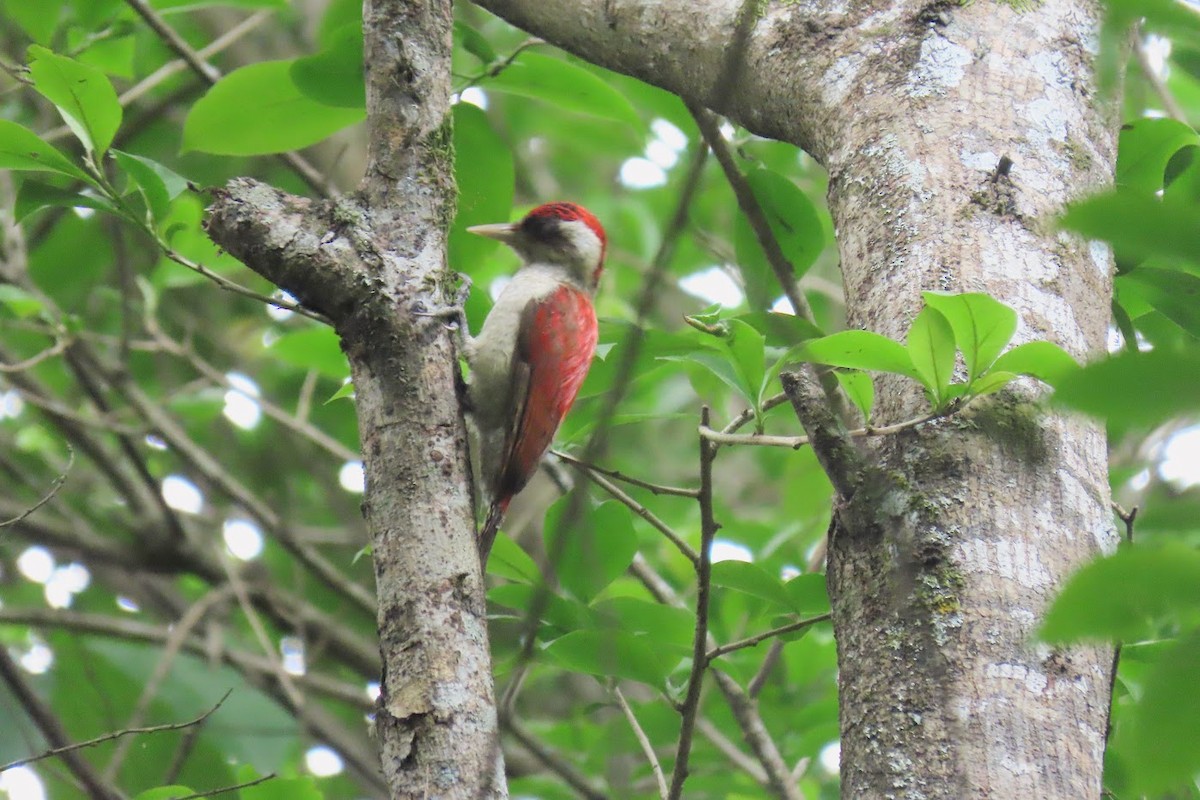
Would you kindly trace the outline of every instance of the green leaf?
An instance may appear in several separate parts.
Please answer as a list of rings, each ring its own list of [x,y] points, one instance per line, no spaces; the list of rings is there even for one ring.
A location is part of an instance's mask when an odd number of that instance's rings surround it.
[[[344,380],[349,374],[349,368],[344,354],[341,349],[339,337],[331,328],[323,327],[310,327],[284,334],[269,347],[268,356],[307,370],[314,370],[324,376],[340,381]]]
[[[1141,118],[1124,126],[1120,134],[1116,172],[1116,185],[1138,192],[1144,196],[1150,196],[1164,187],[1164,175],[1166,166],[1175,153],[1188,144],[1200,144],[1200,136],[1188,125],[1167,117],[1159,118]]]
[[[820,328],[804,319],[792,314],[766,311],[757,311],[738,315],[732,318],[744,322],[764,335],[767,346],[772,347],[790,348],[804,341],[822,336],[823,332]]]
[[[874,332],[858,330],[843,331],[808,342],[798,350],[798,358],[805,361],[855,369],[901,374],[923,383],[923,376],[916,368],[908,351],[903,345]]]
[[[581,630],[569,633],[551,643],[544,651],[553,661],[570,670],[600,676],[609,676],[638,681],[654,686],[662,686],[678,659],[661,652],[643,637],[636,637],[619,631],[609,630],[598,631]]]
[[[785,588],[789,596],[792,607],[796,612],[808,616],[817,615],[830,612],[830,601],[828,596],[825,575],[816,573],[798,575],[786,583]]]
[[[968,383],[972,382],[989,368],[1011,339],[1017,328],[1017,314],[1013,309],[985,294],[971,293],[952,295],[935,292],[923,292],[926,305],[939,311],[949,323],[968,370]]]
[[[90,189],[82,192],[70,190],[32,180],[24,180],[20,186],[14,206],[14,219],[19,222],[35,212],[47,207],[76,208],[89,208],[106,212],[121,217],[126,215],[107,198],[98,195]]]
[[[628,99],[591,72],[568,61],[525,50],[497,75],[486,78],[480,83],[483,88],[515,94],[545,101],[563,109],[622,122],[639,131],[644,127],[635,109]]]
[[[1200,552],[1177,543],[1160,547],[1142,546],[1122,548],[1114,555],[1092,562],[1072,576],[1047,613],[1040,636],[1048,642],[1068,642],[1082,640],[1128,640],[1146,638],[1154,634],[1162,620],[1194,619],[1200,616]]]
[[[457,103],[453,108],[455,162],[454,167],[458,191],[457,212],[449,234],[448,248],[450,264],[459,271],[469,271],[478,284],[484,285],[491,276],[480,273],[479,266],[488,263],[500,246],[495,242],[467,232],[465,228],[475,225],[508,221],[511,216],[515,177],[512,152],[507,142],[496,133],[483,110],[471,104]]]
[[[1128,191],[1119,191],[1092,198],[1072,205],[1061,219],[1061,225],[1091,238],[1111,242],[1120,264],[1131,264],[1148,257],[1158,256],[1169,260],[1190,271],[1200,274],[1200,208],[1190,204],[1166,204],[1155,198]]]
[[[988,373],[1008,372],[1035,377],[1052,386],[1057,386],[1063,379],[1079,370],[1079,365],[1066,351],[1051,342],[1038,340],[1020,345],[1003,354],[992,365]]]
[[[721,340],[727,345],[730,358],[741,383],[745,387],[747,395],[757,412],[761,409],[761,396],[766,387],[767,375],[765,360],[765,337],[747,323],[737,319],[730,319],[728,323],[728,335]]]
[[[1177,270],[1158,269],[1145,266],[1141,266],[1116,278],[1122,301],[1127,303],[1135,297],[1154,308],[1193,336],[1200,338],[1200,277]]]
[[[587,607],[575,600],[554,594],[552,590],[542,584],[506,583],[494,587],[488,591],[488,599],[497,605],[512,609],[524,615],[534,609],[535,603],[541,603],[539,623],[549,626],[556,630],[549,631],[549,635],[558,636],[571,631],[592,627],[592,614]]]
[[[93,179],[61,152],[24,127],[8,120],[0,119],[0,169],[56,172],[76,179],[95,183]]]
[[[689,610],[631,597],[614,597],[599,601],[593,605],[597,625],[606,629],[614,629],[648,637],[652,644],[672,646],[686,653],[691,650],[694,635],[695,615]]]
[[[479,31],[463,22],[456,20],[453,26],[453,34],[456,43],[484,64],[490,64],[497,59],[497,54],[489,42]]]
[[[363,41],[361,24],[352,22],[333,34],[327,47],[317,54],[296,59],[290,65],[290,76],[296,87],[307,97],[326,106],[353,109],[365,109],[365,87],[363,71]]]
[[[155,220],[160,220],[166,217],[170,209],[170,202],[187,188],[187,181],[170,169],[151,159],[113,149],[112,154],[119,165],[136,184]]]
[[[300,777],[275,777],[261,783],[239,790],[240,800],[323,800],[324,795],[318,788],[313,777],[309,776]],[[238,769],[238,777],[240,782],[248,782],[261,777],[251,765],[245,764]]]
[[[352,398],[355,393],[354,385],[352,381],[346,381],[343,385],[328,398],[324,404],[327,405],[338,399],[348,398]]]
[[[786,176],[769,169],[757,168],[748,172],[745,176],[768,221],[771,231],[783,254],[791,265],[794,279],[802,277],[814,263],[824,248],[824,229],[819,212],[809,197]],[[769,308],[782,290],[755,234],[744,214],[737,214],[734,232],[735,250],[750,306],[757,309]]]
[[[35,316],[43,310],[44,304],[40,299],[12,284],[0,284],[0,304],[9,309],[12,314],[23,319]]]
[[[868,374],[857,370],[853,371],[838,370],[834,373],[839,383],[850,399],[862,412],[865,420],[870,420],[873,407],[874,397],[873,382]]]
[[[735,561],[720,561],[712,565],[711,585],[735,590],[767,601],[791,610],[792,606],[791,598],[780,579],[772,575],[758,565],[751,562]]]
[[[366,114],[362,108],[339,108],[321,103],[302,93],[291,78],[292,61],[268,61],[240,68],[221,79],[193,106],[184,123],[182,150],[195,150],[222,155],[255,155],[284,152],[305,147],[320,141],[337,131],[362,120]]]
[[[678,356],[670,355],[660,356],[658,360],[698,365],[735,391],[749,403],[755,403],[757,392],[744,382],[744,376],[739,373],[730,352],[726,348],[722,350],[703,350]]]
[[[45,48],[33,44],[29,49],[30,75],[34,88],[56,106],[68,126],[85,147],[99,157],[108,149],[121,123],[122,109],[114,89],[106,76],[99,69],[56,54]]]
[[[1006,385],[1019,377],[1018,373],[996,370],[992,369],[985,375],[970,385],[968,394],[972,397],[982,397],[999,391]]]
[[[913,364],[922,377],[922,382],[928,390],[934,404],[939,406],[952,380],[955,358],[955,335],[948,320],[935,308],[927,306],[915,317],[907,335],[907,349]]]
[[[637,550],[638,544],[629,511],[624,505],[613,501],[603,503],[592,509],[585,508],[569,525],[563,516],[572,505],[570,495],[555,503],[547,514],[544,532],[546,552],[557,559],[554,563],[554,570],[563,588],[586,603],[627,570]]]
[[[520,546],[504,533],[500,532],[497,536],[488,560],[487,569],[488,574],[527,584],[539,584],[542,579],[541,572],[538,566],[533,560]]]
[[[1194,411],[1200,394],[1200,349],[1194,348],[1178,352],[1159,350],[1148,352],[1125,352],[1091,364],[1061,379],[1056,386],[1055,401],[1062,405],[1099,417],[1122,426],[1160,424],[1175,415]]]
[[[1196,680],[1200,663],[1200,630],[1192,629],[1173,646],[1161,653],[1144,677],[1142,697],[1133,708],[1126,725],[1119,728],[1118,745],[1131,756],[1128,764],[1137,795],[1157,797],[1170,796],[1169,790],[1179,786],[1190,785],[1200,768],[1200,692],[1196,692]]]

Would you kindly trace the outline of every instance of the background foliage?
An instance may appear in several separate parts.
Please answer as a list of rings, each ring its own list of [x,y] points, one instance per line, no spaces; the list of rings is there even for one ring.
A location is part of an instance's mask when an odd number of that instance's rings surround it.
[[[239,790],[244,798],[379,795],[367,722],[377,671],[369,552],[357,505],[362,480],[348,371],[335,335],[207,240],[201,228],[206,189],[245,173],[314,196],[353,189],[364,161],[359,0],[2,0],[0,43],[0,212],[4,217],[0,299],[0,637],[15,668],[6,673],[0,764],[56,746],[30,709],[40,704],[74,743],[132,728],[187,722],[224,703],[200,723],[106,742],[81,752],[104,782],[149,799],[279,777]],[[703,159],[697,123],[675,96],[565,55],[463,2],[456,16],[454,135],[460,200],[450,239],[450,264],[475,279],[468,312],[476,330],[516,256],[464,231],[471,224],[509,220],[546,199],[576,199],[602,218],[610,234],[599,357],[558,442],[563,451],[580,450],[619,393],[600,465],[660,485],[697,488],[699,407],[709,405],[714,429],[739,418],[750,429],[788,437],[802,433],[788,409],[774,407],[778,367],[793,357],[880,370],[894,364],[878,342],[863,362],[797,343],[843,327],[841,286],[822,170],[797,149],[724,125],[722,132],[797,274],[820,329],[779,313],[789,307],[718,163]],[[1200,758],[1200,556],[1200,135],[1200,17],[1183,4],[1111,0],[1106,42],[1146,15],[1123,92],[1125,124],[1114,192],[1073,206],[1061,225],[1112,244],[1118,260],[1111,357],[1076,373],[1047,355],[996,372],[1033,372],[1058,384],[1056,401],[1109,420],[1114,496],[1137,513],[1123,551],[1086,569],[1066,590],[1045,624],[1049,641],[1095,638],[1123,641],[1105,783],[1114,797],[1195,797]],[[702,519],[695,499],[622,484],[627,503],[593,485],[586,519],[559,534],[557,495],[582,475],[555,459],[515,509],[489,564],[495,658],[513,797],[657,797],[656,783],[623,701],[669,773],[692,660],[694,564],[659,531],[669,529],[696,547]],[[830,486],[808,449],[722,447],[717,459],[710,633],[721,646],[827,612],[818,548],[830,520]],[[808,798],[837,797],[835,647],[825,623],[720,654],[713,665],[740,687]],[[711,685],[702,696],[687,797],[761,798],[764,768],[743,742],[745,721]],[[942,409],[956,399],[944,366],[958,344],[974,379],[985,373],[999,347],[967,343],[951,312],[936,311],[914,326],[908,367]],[[16,798],[78,796],[79,774],[54,758],[0,774],[0,790]],[[847,370],[839,377],[868,414],[870,382]],[[628,383],[621,368],[635,324],[645,328]],[[1102,74],[1117,75],[1119,47],[1105,46]],[[688,224],[670,226],[682,200]]]

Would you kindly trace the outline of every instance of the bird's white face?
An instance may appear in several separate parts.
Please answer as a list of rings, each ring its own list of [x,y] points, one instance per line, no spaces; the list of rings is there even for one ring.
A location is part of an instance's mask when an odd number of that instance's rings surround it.
[[[590,282],[598,278],[598,272],[602,264],[605,248],[605,244],[586,222],[579,220],[558,220],[559,227],[566,244],[560,251],[574,263],[570,265],[577,267],[581,275]]]

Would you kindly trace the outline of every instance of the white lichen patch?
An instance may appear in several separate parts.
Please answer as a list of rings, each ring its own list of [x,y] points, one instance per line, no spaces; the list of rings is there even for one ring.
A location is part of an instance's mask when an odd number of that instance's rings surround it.
[[[960,153],[960,157],[961,163],[969,169],[990,174],[996,168],[1000,157],[991,151],[977,152],[971,152],[964,149]]]
[[[917,63],[910,72],[908,95],[914,98],[933,96],[944,96],[961,82],[965,74],[965,67],[972,62],[971,52],[940,35],[933,35],[923,41]]]
[[[1010,680],[1023,684],[1026,690],[1034,694],[1039,694],[1045,690],[1049,682],[1045,674],[1020,664],[999,663],[988,665],[986,669],[987,678]]]
[[[1065,56],[1061,51],[1047,50],[1035,54],[1031,59],[1031,63],[1035,71],[1048,86],[1053,86],[1069,88],[1073,77]]]
[[[832,108],[841,104],[847,97],[865,61],[865,57],[857,52],[837,59],[831,67],[827,69],[822,77],[822,100],[825,105]]]
[[[992,541],[973,539],[964,541],[959,546],[958,562],[965,572],[989,574],[1013,581],[1027,588],[1040,589],[1053,585],[1053,578],[1041,562],[1037,552],[1031,549],[1025,541],[1004,539]]]
[[[1022,106],[1021,110],[1022,118],[1031,123],[1026,134],[1029,141],[1038,144],[1047,144],[1051,141],[1065,143],[1067,139],[1068,117],[1064,104],[1048,97],[1040,97]]]
[[[1100,241],[1091,241],[1088,246],[1091,259],[1099,275],[1108,276],[1113,268],[1113,258],[1111,249],[1107,242]]]

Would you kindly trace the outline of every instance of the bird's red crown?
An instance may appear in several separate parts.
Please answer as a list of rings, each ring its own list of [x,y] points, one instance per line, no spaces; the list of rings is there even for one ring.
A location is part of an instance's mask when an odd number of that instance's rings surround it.
[[[582,221],[597,237],[601,241],[602,253],[606,250],[607,240],[606,234],[599,220],[588,210],[577,204],[569,202],[554,202],[541,205],[533,209],[528,213],[527,218],[544,219],[552,218],[567,221]]]

